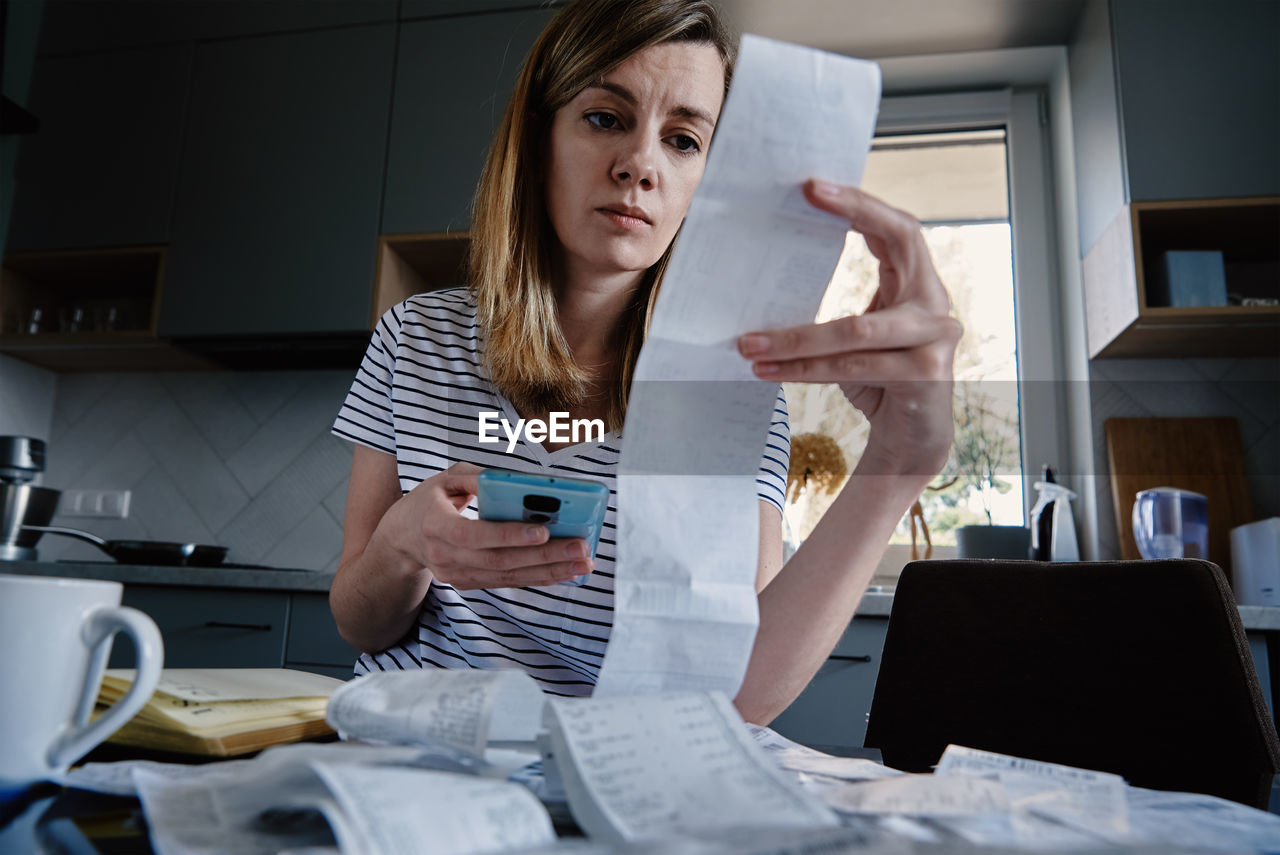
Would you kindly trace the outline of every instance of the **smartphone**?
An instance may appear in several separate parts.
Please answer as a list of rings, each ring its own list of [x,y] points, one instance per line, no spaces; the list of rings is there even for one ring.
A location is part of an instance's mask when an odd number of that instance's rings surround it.
[[[478,476],[478,506],[480,519],[499,521],[523,521],[547,525],[551,538],[582,538],[587,541],[590,557],[594,558],[602,529],[609,493],[605,484],[596,481],[525,473],[496,469],[485,469]],[[582,585],[589,573],[559,584]]]

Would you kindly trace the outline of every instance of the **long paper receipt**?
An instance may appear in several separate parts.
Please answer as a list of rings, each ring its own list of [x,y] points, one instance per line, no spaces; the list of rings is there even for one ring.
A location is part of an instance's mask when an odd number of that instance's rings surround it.
[[[731,90],[718,124],[709,160],[671,258],[632,387],[619,472],[619,556],[613,629],[596,688],[597,697],[685,690],[716,690],[735,695],[743,679],[759,620],[755,590],[759,513],[755,482],[778,393],[777,385],[756,380],[736,348],[736,338],[747,331],[811,323],[842,251],[848,223],[808,205],[801,187],[810,176],[848,185],[859,183],[879,108],[880,76],[876,64],[745,35]]]

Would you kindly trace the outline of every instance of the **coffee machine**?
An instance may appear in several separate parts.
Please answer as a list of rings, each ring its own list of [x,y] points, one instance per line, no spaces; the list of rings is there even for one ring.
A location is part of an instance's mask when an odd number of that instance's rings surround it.
[[[47,525],[56,512],[60,491],[33,485],[32,481],[44,471],[46,446],[43,440],[20,436],[0,436],[0,561],[15,561],[36,560],[38,556],[35,547],[42,533],[22,531],[23,525]]]

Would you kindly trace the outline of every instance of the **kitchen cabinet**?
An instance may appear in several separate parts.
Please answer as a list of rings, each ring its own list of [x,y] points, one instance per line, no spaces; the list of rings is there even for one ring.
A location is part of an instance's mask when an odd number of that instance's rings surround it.
[[[527,51],[552,15],[552,9],[530,9],[405,22],[400,26],[395,88],[382,210],[382,234],[391,235],[465,231],[469,227],[471,200],[490,144]]]
[[[770,726],[779,733],[800,743],[838,754],[844,750],[862,748],[888,623],[888,618],[858,616],[853,620],[829,657],[802,693]]]
[[[1083,260],[1089,357],[1211,357],[1280,355],[1280,197],[1128,203]],[[1167,251],[1221,251],[1227,294],[1233,298],[1270,301],[1270,305],[1169,306],[1164,260]]]
[[[1224,7],[1195,0],[1087,0],[1068,49],[1081,249],[1087,253],[1128,202],[1280,196],[1280,77],[1277,73],[1275,46],[1280,40],[1280,5],[1268,0],[1239,0]]]
[[[554,10],[523,0],[321,3],[232,1],[214,15],[191,9],[177,15],[166,3],[59,4],[45,19],[32,106],[45,126],[25,143],[4,282],[0,282],[0,351],[57,370],[144,370],[251,366],[302,367],[358,363],[373,318],[407,293],[458,284],[475,182],[523,57]],[[128,323],[105,321],[111,307],[128,309]],[[84,322],[69,321],[77,309],[86,310]]]
[[[141,46],[224,39],[280,32],[338,27],[395,20],[399,0],[229,0],[181,2],[170,0],[87,0],[70,2],[45,2],[39,53],[49,55],[120,49]]]
[[[335,627],[325,592],[283,591],[126,584],[122,603],[150,615],[161,631],[165,647],[165,667],[179,668],[286,667],[350,679],[359,652],[342,640]],[[121,640],[113,649],[109,662],[110,667],[132,667],[134,660],[130,643]]]
[[[369,325],[396,40],[394,23],[204,43],[197,46],[191,96],[157,331],[162,337],[246,336],[367,331]]]
[[[1153,299],[1152,278],[1164,250],[1222,250],[1227,264],[1227,291],[1262,301],[1280,299],[1280,255],[1275,242],[1280,173],[1280,77],[1276,72],[1274,46],[1280,38],[1280,6],[1272,2],[1238,2],[1224,8],[1191,0],[1088,0],[1069,49],[1069,59],[1080,239],[1083,254],[1090,357],[1251,356],[1280,354],[1280,309],[1273,305],[1170,306]]]
[[[1280,5],[1272,0],[1240,0],[1227,4],[1206,3],[1201,0],[1112,0],[1113,44],[1129,199],[1135,201],[1180,200],[1280,194],[1280,67],[1277,63],[1277,46],[1280,42]]]
[[[562,0],[551,0],[551,2],[530,2],[530,0],[400,0],[400,16],[401,20],[448,15],[485,13],[522,9],[544,8],[550,5],[562,5]]]
[[[39,131],[23,137],[19,147],[12,218],[7,243],[8,251],[23,251],[167,244],[181,149],[182,123],[194,49],[190,44],[106,53],[41,58],[36,63],[28,109],[40,119]]]
[[[278,592],[126,585],[121,603],[144,612],[156,622],[164,641],[164,665],[172,668],[282,667],[289,614],[289,593]],[[123,644],[114,647],[110,661],[111,667],[120,667],[133,662],[133,655],[120,649]]]
[[[352,678],[354,665],[361,652],[343,640],[339,634],[329,605],[327,593],[311,593],[293,592],[291,596],[291,610],[285,654],[285,667],[326,674],[344,680]]]

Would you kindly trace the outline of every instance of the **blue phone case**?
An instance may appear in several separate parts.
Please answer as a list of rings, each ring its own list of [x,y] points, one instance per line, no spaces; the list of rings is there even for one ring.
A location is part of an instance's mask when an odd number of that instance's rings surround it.
[[[498,469],[485,469],[478,476],[478,506],[481,519],[497,521],[522,521],[546,524],[552,538],[583,538],[587,541],[591,558],[595,556],[610,493],[605,485],[597,481],[523,473]],[[582,585],[589,573],[559,584]]]

